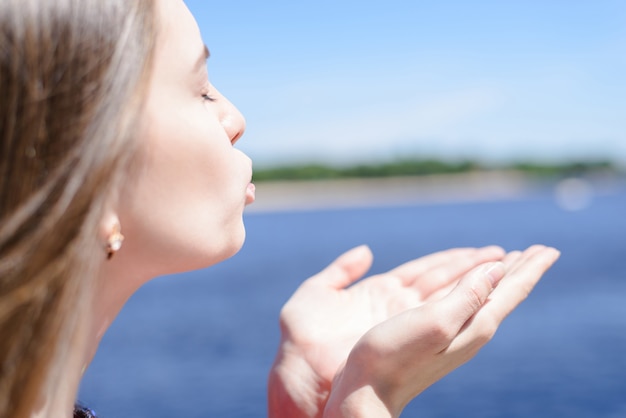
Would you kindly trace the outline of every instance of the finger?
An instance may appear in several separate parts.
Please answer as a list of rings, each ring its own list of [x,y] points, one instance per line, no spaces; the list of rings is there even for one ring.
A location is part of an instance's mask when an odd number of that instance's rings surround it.
[[[508,271],[515,261],[521,256],[522,252],[517,250],[509,252],[508,252],[502,260],[507,270]]]
[[[500,247],[488,247],[483,249],[477,249],[469,253],[461,254],[438,265],[425,272],[414,280],[412,286],[418,290],[423,299],[431,298],[434,293],[444,289],[449,290],[450,284],[454,285],[461,277],[477,266],[487,262],[500,260],[505,253]]]
[[[373,261],[373,255],[368,246],[363,245],[347,251],[336,259],[327,267],[309,280],[324,284],[336,289],[343,289],[359,279],[370,269]]]
[[[423,292],[426,294],[422,294],[422,300],[428,299],[432,301],[441,299],[447,295],[452,291],[459,281],[463,274],[464,274],[476,265],[472,265],[466,271],[458,272],[458,279],[451,281],[451,282],[437,288],[434,284],[435,281],[431,279],[432,291],[430,294]],[[516,259],[520,257],[522,253],[521,251],[512,251],[507,253],[502,260],[504,264],[506,271],[514,263]],[[425,282],[430,279],[424,278]],[[484,261],[490,261],[489,259]]]
[[[423,290],[427,293],[432,292],[427,288],[438,288],[448,283],[478,264],[493,260],[498,260],[505,254],[503,249],[494,245],[482,248],[459,248],[447,250],[431,254],[406,263],[390,271],[389,274],[399,278],[404,285],[416,285],[420,286],[424,285],[423,281],[428,282],[432,281],[432,285],[425,285]],[[470,267],[461,268],[461,272],[454,277],[450,277],[450,273],[446,273],[445,267],[460,259],[469,261]],[[440,268],[445,268],[432,275],[426,280],[421,280],[426,273]],[[459,271],[458,268],[453,271]]]
[[[486,307],[486,314],[492,315],[497,322],[500,322],[527,297],[546,271],[553,265],[560,256],[560,252],[554,248],[537,246],[533,246],[523,253],[521,257],[513,267],[506,275],[496,290],[492,293],[490,302]]]
[[[468,347],[477,349],[481,347],[492,338],[501,323],[529,294],[545,272],[558,258],[560,254],[556,249],[537,246],[533,246],[520,255],[516,261],[515,272],[508,271],[497,287],[491,294],[488,301],[466,325],[459,335],[450,346],[448,350],[462,350],[467,352]]]
[[[505,274],[504,264],[500,262],[487,263],[475,268],[465,276],[451,292],[439,304],[440,308],[448,313],[448,317],[455,321],[460,329],[468,319],[478,312]]]
[[[547,247],[543,245],[534,245],[529,247],[521,253],[519,257],[518,257],[507,266],[507,272],[510,274],[522,266],[524,266],[528,261],[530,259],[540,252],[544,251]]]
[[[484,305],[494,288],[505,275],[505,269],[502,262],[489,262],[475,268],[463,277],[452,291],[445,297],[439,301],[423,306],[430,311],[426,314],[431,318],[441,318],[438,322],[441,328],[439,333],[441,338],[436,338],[440,343],[439,350],[443,350],[454,340],[465,325]]]

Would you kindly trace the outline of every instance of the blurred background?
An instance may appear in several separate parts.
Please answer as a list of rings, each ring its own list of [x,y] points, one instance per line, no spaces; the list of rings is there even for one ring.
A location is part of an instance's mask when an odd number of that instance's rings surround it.
[[[403,417],[626,417],[626,176],[626,3],[620,0],[576,1],[368,1],[264,2],[187,0],[212,54],[208,64],[211,82],[241,110],[249,122],[246,134],[237,145],[254,160],[257,201],[245,214],[248,239],[239,255],[209,269],[153,280],[135,295],[112,326],[84,380],[80,398],[105,417],[265,417],[266,378],[278,343],[278,311],[302,280],[317,272],[343,251],[366,242],[376,255],[371,273],[382,272],[415,257],[451,247],[498,244],[511,251],[539,242],[559,248],[563,255],[526,302],[507,319],[492,342],[473,360],[433,386],[408,406]]]
[[[346,163],[407,155],[486,160],[612,158],[626,161],[626,82],[626,3],[620,0],[579,1],[555,0],[498,1],[482,0],[469,2],[461,0],[429,1],[318,0],[314,2],[250,1],[209,2],[194,0],[186,1],[196,18],[212,55],[208,65],[211,81],[248,117],[248,131],[240,145],[261,166],[284,162],[319,160]]]

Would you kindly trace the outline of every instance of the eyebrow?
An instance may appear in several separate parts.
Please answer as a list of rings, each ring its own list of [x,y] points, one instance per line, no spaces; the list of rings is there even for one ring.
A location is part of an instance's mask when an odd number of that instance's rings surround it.
[[[194,68],[196,73],[200,72],[206,65],[206,61],[208,60],[210,56],[210,52],[207,46],[203,44],[203,49],[201,54],[198,59]]]

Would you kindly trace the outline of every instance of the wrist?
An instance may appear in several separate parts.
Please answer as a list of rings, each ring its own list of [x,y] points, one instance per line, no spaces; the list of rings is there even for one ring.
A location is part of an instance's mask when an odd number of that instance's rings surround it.
[[[333,383],[331,392],[324,411],[324,418],[386,418],[399,417],[404,405],[399,398],[398,388],[387,379],[383,377],[385,373],[378,373],[376,367],[372,368],[367,366],[376,363],[369,358],[364,358],[353,351],[343,370],[338,373]]]
[[[281,346],[269,374],[268,383],[268,413],[270,418],[302,418],[321,417],[331,388],[318,378],[304,358],[291,351],[288,343],[281,342]]]
[[[349,391],[345,393],[339,388],[336,393],[334,387],[324,410],[323,418],[394,418],[400,416],[391,412],[372,387],[367,385]]]

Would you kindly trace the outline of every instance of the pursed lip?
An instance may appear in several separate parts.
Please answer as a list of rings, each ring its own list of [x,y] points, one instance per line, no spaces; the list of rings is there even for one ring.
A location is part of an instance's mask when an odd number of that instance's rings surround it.
[[[255,185],[251,182],[247,184],[246,193],[246,205],[252,204],[255,200],[256,196],[256,189]]]
[[[246,187],[246,199],[245,204],[247,205],[251,204],[255,201],[256,195],[256,188],[254,184],[253,182],[252,184],[252,160],[247,156],[246,156],[248,159],[250,163],[250,170],[249,181]]]

